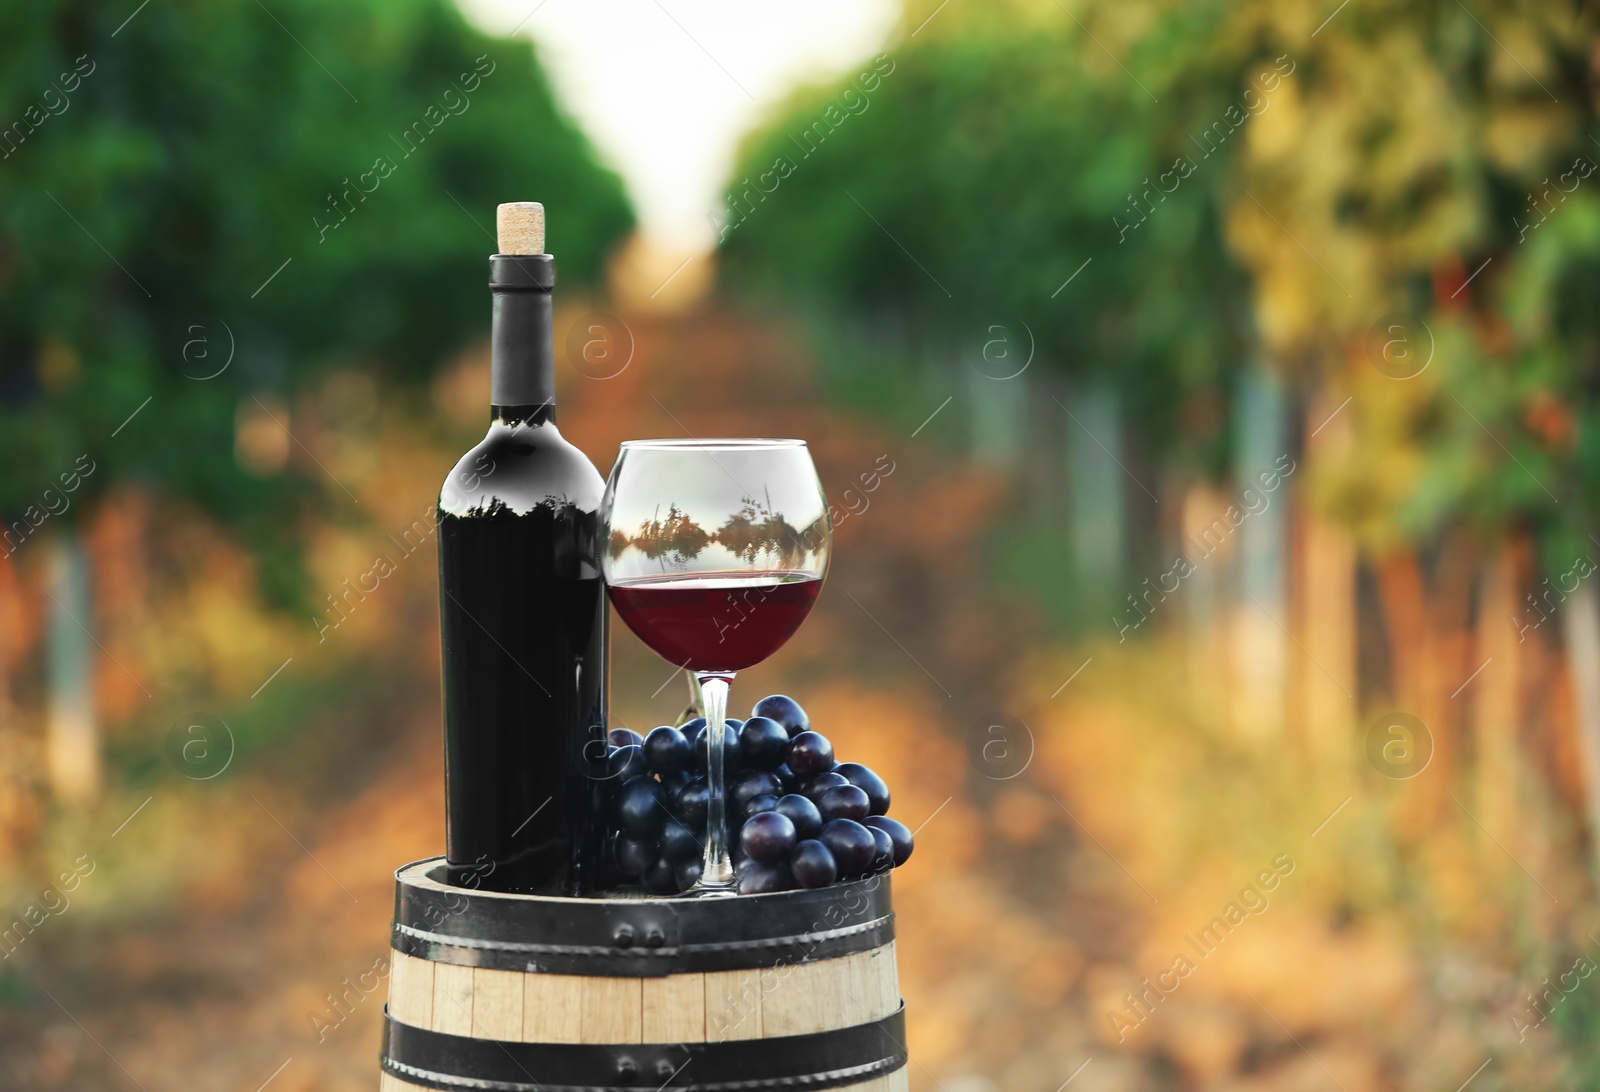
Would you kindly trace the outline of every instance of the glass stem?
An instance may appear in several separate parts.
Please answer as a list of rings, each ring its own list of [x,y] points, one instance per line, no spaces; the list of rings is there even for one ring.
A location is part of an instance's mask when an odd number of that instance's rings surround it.
[[[728,847],[725,811],[725,723],[732,673],[697,672],[706,724],[708,747],[707,763],[709,800],[702,877],[694,889],[697,893],[734,892],[735,875]]]

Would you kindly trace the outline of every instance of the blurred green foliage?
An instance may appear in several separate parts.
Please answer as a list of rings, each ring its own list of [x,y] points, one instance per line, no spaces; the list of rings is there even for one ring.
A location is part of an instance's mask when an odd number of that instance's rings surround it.
[[[1531,526],[1563,569],[1587,537],[1600,483],[1600,181],[1592,65],[1597,16],[1588,9],[1515,0],[1328,6],[1146,0],[1009,0],[984,6],[913,4],[904,25],[916,29],[874,71],[795,97],[744,149],[723,232],[727,284],[779,289],[817,301],[832,317],[894,336],[921,356],[977,351],[989,324],[1027,321],[1039,344],[1039,363],[1078,380],[1105,379],[1119,387],[1130,436],[1180,474],[1225,466],[1230,381],[1242,366],[1261,363],[1283,374],[1298,412],[1358,393],[1350,454],[1319,472],[1315,501],[1353,526],[1372,552],[1426,539],[1457,523],[1490,539],[1510,527]],[[1393,312],[1407,315],[1406,344],[1434,365],[1412,380],[1378,372],[1368,337]]]
[[[1155,210],[1150,228],[1122,231],[1113,221],[1133,191],[1171,166],[1184,143],[1184,126],[1130,83],[1125,87],[1085,78],[1061,32],[1043,34],[979,14],[957,33],[923,38],[894,52],[866,79],[800,94],[747,148],[738,174],[759,184],[732,188],[724,248],[728,283],[773,288],[818,300],[837,313],[900,332],[918,352],[977,352],[1001,325],[1018,339],[1024,322],[1038,343],[1040,363],[1081,378],[1111,381],[1157,437],[1208,442],[1216,437],[1177,427],[1188,398],[1210,398],[1209,386],[1241,362],[1249,320],[1242,275],[1224,250],[1215,200],[1224,172],[1199,169],[1181,183],[1187,201],[1171,200]],[[793,169],[767,194],[758,177],[785,156]]]
[[[297,387],[336,364],[357,363],[389,387],[418,383],[471,333],[488,328],[484,257],[494,250],[494,205],[534,197],[556,210],[550,242],[568,282],[597,279],[607,253],[634,222],[619,179],[599,165],[584,137],[560,109],[527,40],[496,40],[469,27],[448,0],[366,0],[333,6],[302,0],[159,0],[144,7],[61,1],[5,7],[0,22],[0,372],[0,514],[17,521],[86,450],[97,466],[74,502],[120,481],[143,481],[202,505],[265,551],[293,552],[288,520],[312,494],[293,473],[254,477],[233,456],[236,409],[256,394],[287,400]],[[116,438],[111,434],[149,398],[148,403]]]

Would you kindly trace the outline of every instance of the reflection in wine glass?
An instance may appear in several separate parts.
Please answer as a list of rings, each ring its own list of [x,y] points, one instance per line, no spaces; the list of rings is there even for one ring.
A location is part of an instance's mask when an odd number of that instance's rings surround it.
[[[814,605],[829,563],[831,536],[826,500],[804,441],[776,439],[636,440],[624,443],[609,480],[602,508],[607,544],[601,566],[617,613],[649,647],[676,665],[695,672],[703,695],[710,803],[702,875],[692,891],[697,894],[732,893],[734,883],[724,815],[724,732],[709,729],[725,722],[729,687],[736,672],[767,659],[793,635]]]

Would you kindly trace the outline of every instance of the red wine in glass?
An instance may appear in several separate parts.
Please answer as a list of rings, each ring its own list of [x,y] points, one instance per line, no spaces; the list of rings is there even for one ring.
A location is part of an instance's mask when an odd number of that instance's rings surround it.
[[[628,440],[613,467],[602,505],[604,528],[601,566],[612,603],[630,629],[663,658],[696,674],[707,724],[723,724],[733,675],[770,657],[795,633],[814,604],[827,569],[832,539],[827,503],[805,442],[789,439]],[[706,732],[709,803],[701,878],[690,893],[702,895],[730,894],[736,889],[724,821],[723,731]]]
[[[786,643],[802,623],[816,600],[823,580],[816,574],[801,572],[770,573],[695,573],[626,579],[609,587],[610,598],[623,621],[653,650],[670,662],[694,671],[739,671],[764,661]]]

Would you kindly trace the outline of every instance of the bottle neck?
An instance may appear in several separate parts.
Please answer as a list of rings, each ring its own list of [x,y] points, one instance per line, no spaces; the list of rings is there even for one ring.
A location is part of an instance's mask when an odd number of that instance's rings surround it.
[[[555,422],[555,407],[553,402],[546,402],[535,405],[495,405],[491,407],[492,423],[510,426],[522,425],[536,426]]]
[[[493,255],[490,260],[490,287],[492,295],[491,375],[491,403],[496,421],[507,419],[507,414],[524,411],[517,419],[541,424],[531,418],[542,411],[544,420],[552,419],[555,400],[552,290],[554,283],[554,266],[550,255]]]

